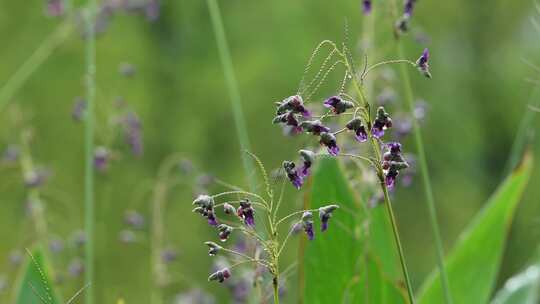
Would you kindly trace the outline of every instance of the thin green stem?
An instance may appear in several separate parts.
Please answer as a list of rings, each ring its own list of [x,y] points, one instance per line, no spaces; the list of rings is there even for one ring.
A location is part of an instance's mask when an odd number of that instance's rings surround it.
[[[164,204],[166,199],[167,189],[166,182],[158,179],[155,186],[151,204],[152,211],[151,248],[151,264],[153,282],[151,289],[151,304],[163,304],[162,287],[166,282],[166,268],[161,258],[160,253],[163,247],[164,235],[164,225],[163,220]]]
[[[236,130],[240,145],[241,151],[250,151],[250,144],[246,125],[241,103],[241,99],[235,75],[224,28],[219,7],[216,0],[207,0],[207,3],[209,10],[220,58],[222,65],[231,103]],[[245,171],[249,182],[250,188],[252,191],[256,189],[256,180],[252,177],[252,173],[254,172],[252,163],[247,154],[242,153],[242,158]]]
[[[381,186],[384,196],[384,201],[388,214],[391,224],[395,240],[396,246],[397,246],[401,265],[408,293],[409,300],[411,304],[415,303],[414,295],[405,260],[403,251],[397,226],[391,203],[388,192],[388,190],[383,180],[381,182]]]
[[[279,296],[279,285],[278,276],[276,275],[273,279],[273,286],[274,300],[274,304],[278,304],[280,303]]]
[[[54,51],[69,35],[73,28],[71,20],[67,20],[58,26],[38,47],[6,82],[4,86],[0,90],[0,112],[8,104],[17,92],[23,86],[33,73],[39,69],[39,68]]]
[[[86,42],[86,67],[87,71],[86,80],[86,90],[87,106],[85,118],[85,186],[84,191],[85,231],[87,240],[85,248],[85,284],[89,287],[85,293],[85,304],[94,304],[94,286],[93,282],[94,278],[94,216],[95,211],[94,190],[94,165],[93,161],[94,147],[94,118],[96,63],[95,64],[96,52],[94,23],[96,12],[96,0],[88,0],[88,9],[86,19],[86,29],[87,33]]]

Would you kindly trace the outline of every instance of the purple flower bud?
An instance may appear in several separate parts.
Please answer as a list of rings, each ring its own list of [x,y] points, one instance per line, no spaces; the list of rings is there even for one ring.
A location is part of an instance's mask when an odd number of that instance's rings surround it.
[[[84,265],[81,259],[79,258],[74,258],[70,263],[68,267],[68,271],[71,277],[79,277],[84,271]]]
[[[295,188],[300,189],[303,184],[303,179],[296,169],[296,165],[293,162],[289,161],[284,161],[283,163],[283,167],[286,173],[288,178],[291,182]]]
[[[127,244],[133,243],[136,241],[136,237],[135,233],[131,230],[126,229],[121,231],[120,230],[119,237],[120,242]]]
[[[255,211],[252,206],[249,200],[248,199],[244,199],[240,201],[240,206],[237,210],[237,215],[242,219],[243,219],[245,225],[252,227],[256,226],[255,225],[254,213]]]
[[[320,144],[326,146],[328,151],[330,155],[334,156],[338,155],[340,150],[338,146],[337,147],[336,137],[331,133],[324,132],[320,134]]]
[[[399,172],[398,170],[392,169],[390,166],[390,168],[386,174],[385,175],[385,182],[387,187],[389,188],[393,188],[395,184],[396,177],[398,176]]]
[[[139,119],[135,113],[129,112],[125,118],[124,125],[125,137],[127,142],[131,148],[132,152],[135,156],[141,156],[143,153],[142,130],[141,123]]]
[[[419,70],[425,77],[430,78],[432,77],[430,72],[429,71],[429,56],[430,58],[429,49],[425,48],[422,54],[416,62],[416,65]]]
[[[317,136],[321,134],[319,133],[325,132],[329,132],[330,130],[331,129],[325,126],[319,120],[315,120],[313,121],[305,121],[300,124],[300,128],[308,133],[310,133]]]
[[[224,209],[224,213],[228,215],[235,214],[236,214],[236,209],[232,205],[228,203],[224,203],[223,207]]]
[[[138,212],[134,210],[127,210],[124,215],[124,222],[128,225],[136,229],[141,229],[143,228],[145,224],[145,220],[143,215]]]
[[[109,162],[110,157],[110,153],[108,149],[106,147],[100,146],[95,149],[94,154],[94,165],[97,170],[101,172],[105,172],[107,170]]]
[[[345,112],[346,110],[354,107],[354,103],[342,99],[341,97],[337,96],[333,96],[324,101],[324,106],[328,108],[332,108],[332,111],[336,114],[340,114]]]
[[[276,116],[273,120],[273,124],[281,123],[291,127],[294,129],[294,132],[301,132],[302,128],[298,125],[300,124],[296,115],[291,111],[290,111],[283,114]]]
[[[399,171],[408,167],[407,162],[403,158],[401,154],[401,144],[396,142],[391,143],[387,144],[388,151],[383,154],[383,161],[382,166],[385,177],[385,182],[388,188],[392,188],[395,184],[396,177],[399,175]]]
[[[149,0],[146,5],[145,10],[144,8],[145,15],[147,20],[151,22],[155,21],[159,18],[160,14],[160,5],[159,0]]]
[[[52,17],[56,17],[60,16],[64,14],[65,10],[64,0],[45,0],[47,1],[46,8],[46,12],[48,16]]]
[[[303,227],[302,222],[298,222],[294,223],[291,227],[291,233],[294,235],[298,234],[302,229]]]
[[[369,15],[371,13],[372,9],[372,1],[370,0],[362,0],[362,4],[363,12],[365,15]]]
[[[416,0],[406,0],[404,6],[404,15],[410,17],[412,16]]]
[[[311,168],[316,156],[314,152],[307,150],[300,150],[299,153],[303,161],[303,164],[300,170],[299,174],[302,179],[310,175],[310,169]]]
[[[330,205],[319,208],[319,215],[321,222],[321,231],[323,232],[327,230],[328,226],[328,222],[331,217],[332,217],[333,211],[334,211],[340,207],[337,205]]]
[[[218,272],[213,273],[209,276],[208,281],[213,281],[217,280],[220,283],[222,283],[231,276],[231,273],[229,269],[227,268],[225,268],[221,270],[216,271]]]
[[[161,259],[165,264],[169,264],[177,260],[178,256],[178,252],[175,249],[171,248],[165,248],[160,252]]]
[[[309,211],[305,211],[302,216],[302,223],[304,230],[305,231],[307,235],[309,240],[313,240],[314,239],[313,220],[313,214]]]
[[[55,237],[49,241],[49,249],[53,254],[57,254],[61,252],[64,248],[64,243],[61,238]]]
[[[385,107],[379,107],[377,111],[377,116],[373,124],[371,131],[374,137],[381,138],[384,134],[386,129],[391,128],[392,126],[392,121],[388,113],[387,114],[384,108]]]
[[[118,69],[120,74],[123,76],[127,77],[131,77],[134,76],[136,71],[135,66],[129,63],[125,62],[124,62],[120,64]]]
[[[233,230],[233,228],[229,226],[224,224],[220,224],[217,228],[219,233],[218,235],[221,241],[224,242],[228,239]]]
[[[74,247],[81,248],[85,245],[87,239],[86,236],[85,232],[82,230],[78,230],[74,232],[71,238],[72,243]]]
[[[206,214],[207,220],[209,225],[213,226],[217,226],[218,225],[217,218],[216,219],[215,214],[213,208],[211,209],[206,210]]]
[[[278,107],[276,111],[276,115],[280,115],[285,113],[289,111],[296,114],[300,114],[304,116],[304,117],[308,117],[311,115],[310,113],[304,105],[302,97],[299,95],[295,95],[287,98],[281,102],[276,103]]]
[[[355,136],[358,142],[363,142],[367,141],[368,135],[365,127],[362,123],[362,122],[359,118],[355,118],[351,120],[346,124],[346,128],[355,132]]]
[[[217,244],[213,242],[205,242],[205,246],[206,244],[209,248],[209,252],[208,252],[210,256],[214,256],[223,248]]]

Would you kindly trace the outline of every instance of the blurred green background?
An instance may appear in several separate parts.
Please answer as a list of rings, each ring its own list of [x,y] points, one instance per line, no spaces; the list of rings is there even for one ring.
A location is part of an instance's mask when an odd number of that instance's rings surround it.
[[[178,151],[202,170],[232,183],[246,185],[232,113],[206,3],[201,0],[163,0],[161,4],[161,15],[155,23],[133,14],[115,13],[106,32],[99,36],[97,44],[98,123],[97,144],[104,144],[109,132],[107,115],[120,95],[142,119],[145,151],[141,158],[134,158],[121,143],[115,146],[119,155],[106,174],[97,174],[96,294],[98,303],[113,303],[121,296],[129,303],[148,303],[150,283],[149,244],[141,232],[142,244],[125,245],[118,241],[118,234],[124,227],[124,211],[134,207],[134,191],[154,177],[161,160]],[[423,131],[439,217],[446,251],[450,248],[462,230],[503,178],[505,166],[519,123],[525,112],[534,86],[527,78],[540,80],[540,73],[523,62],[522,58],[540,65],[540,36],[529,19],[540,17],[531,0],[493,0],[481,1],[457,0],[453,1],[419,1],[414,15],[412,33],[404,39],[408,59],[415,60],[426,45],[430,48],[433,79],[428,81],[411,71],[415,95],[428,101],[429,110]],[[350,45],[358,45],[363,19],[359,1],[289,0],[262,1],[228,0],[219,1],[228,38],[253,152],[270,168],[277,168],[282,160],[292,158],[305,139],[284,137],[280,129],[270,123],[274,113],[274,102],[294,93],[312,49],[323,39],[343,41],[345,21],[348,25]],[[2,149],[18,140],[21,129],[13,123],[13,105],[17,104],[34,134],[31,150],[35,161],[54,172],[43,190],[51,232],[67,240],[74,231],[83,227],[83,124],[73,122],[70,116],[75,96],[84,96],[84,40],[75,32],[55,50],[0,112],[0,145]],[[190,212],[193,190],[188,187],[175,189],[169,196],[166,218],[167,243],[179,250],[178,261],[171,265],[171,271],[189,279],[172,284],[166,291],[167,296],[198,286],[216,295],[227,294],[219,285],[206,283],[211,263],[202,242],[216,237],[203,221]],[[43,0],[12,1],[0,0],[0,87],[63,20],[45,16]],[[436,263],[421,184],[417,180],[411,188],[397,190],[394,200],[413,283],[417,287]],[[17,168],[3,168],[0,172],[0,262],[0,273],[10,273],[9,280],[13,284],[13,270],[8,261],[11,250],[30,246],[33,232],[24,207],[26,191]],[[511,228],[499,284],[523,265],[532,254],[540,239],[540,170],[536,169]],[[391,48],[393,20],[386,1],[374,1],[377,18],[374,60],[395,59]],[[127,61],[136,67],[136,74],[129,79],[118,74],[119,64]],[[62,289],[66,296],[84,284],[81,279],[69,279]],[[57,258],[58,272],[65,271],[70,260]],[[418,31],[428,36],[430,42],[414,42]],[[410,137],[404,144],[405,151],[414,152],[414,143]],[[148,199],[136,207],[148,217]],[[539,144],[534,142],[535,158],[540,159]],[[397,80],[398,108],[403,101]],[[289,261],[294,257],[296,248],[290,249]],[[295,295],[292,291],[287,298],[292,304]],[[356,62],[362,60],[356,47]],[[193,172],[188,179],[197,179]]]

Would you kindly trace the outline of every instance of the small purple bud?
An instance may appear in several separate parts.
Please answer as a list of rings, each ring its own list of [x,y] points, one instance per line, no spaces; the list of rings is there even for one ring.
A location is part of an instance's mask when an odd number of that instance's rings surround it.
[[[333,156],[337,156],[338,155],[340,150],[338,146],[337,147],[336,137],[331,133],[330,133],[325,132],[320,134],[320,144],[326,146],[329,154]]]
[[[229,226],[224,224],[220,224],[217,228],[219,233],[218,235],[221,241],[223,242],[227,241],[229,237],[233,230],[233,228]]]
[[[399,172],[400,171],[394,170],[393,171],[391,167],[390,170],[386,173],[385,178],[385,182],[387,187],[389,188],[393,188],[395,184],[396,177],[398,176]]]
[[[217,244],[213,242],[205,242],[205,246],[206,244],[209,248],[209,252],[208,252],[210,256],[214,256],[223,248]]]
[[[169,264],[177,260],[178,256],[178,252],[175,249],[171,248],[165,248],[160,252],[161,259],[165,264]]]
[[[76,97],[74,101],[74,103],[72,111],[72,119],[77,122],[83,121],[85,113],[87,105],[86,100],[80,97]]]
[[[406,0],[404,6],[404,15],[408,17],[411,17],[413,13],[414,8],[416,0]]]
[[[355,136],[358,142],[363,142],[367,141],[368,135],[365,126],[364,126],[359,118],[354,118],[346,124],[346,128],[355,132]]]
[[[137,229],[141,229],[144,227],[145,223],[145,219],[143,215],[138,212],[134,210],[127,210],[124,215],[124,221],[125,223],[133,228]]]
[[[310,133],[317,136],[324,132],[329,132],[330,130],[331,129],[323,125],[321,121],[317,120],[313,120],[315,121],[305,121],[300,124],[300,128],[308,133]]]
[[[333,211],[334,211],[340,207],[337,205],[330,205],[319,208],[319,215],[321,222],[321,231],[323,232],[327,230],[328,226],[328,222],[331,217],[332,217]]]
[[[309,211],[305,211],[302,216],[302,223],[304,230],[305,231],[307,235],[309,240],[313,240],[314,239],[313,220],[313,214]]]
[[[45,0],[47,1],[46,8],[46,12],[48,16],[52,17],[56,17],[60,16],[64,14],[65,10],[64,0]]]
[[[283,167],[286,173],[288,178],[291,182],[295,188],[300,189],[303,184],[303,179],[301,175],[298,172],[294,163],[295,162],[288,161],[284,161],[283,163]]]
[[[354,103],[342,99],[341,97],[337,96],[333,96],[324,101],[324,106],[328,108],[331,108],[334,113],[339,115],[340,114],[345,112],[346,110],[354,107]]]
[[[374,137],[379,138],[381,138],[384,134],[386,129],[388,129],[392,127],[392,121],[388,113],[387,114],[384,108],[385,107],[379,107],[377,111],[377,116],[373,124],[371,131]]]
[[[146,5],[145,10],[144,8],[145,15],[148,21],[153,22],[157,20],[159,18],[160,14],[160,5],[159,0],[149,0]]]
[[[416,65],[418,69],[425,77],[430,78],[432,77],[430,72],[429,69],[429,56],[430,58],[429,49],[425,48],[422,54],[416,62]]]
[[[296,114],[291,111],[290,111],[283,114],[276,116],[273,120],[273,124],[281,123],[292,128],[293,128],[294,132],[297,133],[302,131],[302,129],[299,122],[297,117]]]
[[[57,254],[61,252],[64,248],[64,243],[61,238],[55,237],[49,241],[49,249],[53,254]]]
[[[370,0],[362,0],[362,4],[363,12],[365,15],[369,15],[371,13],[372,9],[372,1]]]
[[[216,271],[218,272],[213,273],[209,276],[208,281],[213,281],[217,280],[220,283],[222,283],[231,276],[231,273],[229,269],[227,268],[225,268],[221,270]]]
[[[119,237],[120,242],[127,244],[134,243],[136,240],[136,236],[134,232],[130,230],[126,229],[121,231],[120,230]]]
[[[71,277],[79,277],[84,271],[84,265],[81,259],[77,258],[74,258],[70,263],[68,267],[68,271]]]
[[[142,129],[141,123],[135,112],[131,112],[126,115],[124,123],[124,129],[126,141],[131,148],[133,154],[138,157],[143,154]]]
[[[206,214],[207,220],[209,225],[213,226],[217,226],[218,224],[217,218],[215,216],[213,209],[208,209],[207,211],[206,209]]]
[[[240,201],[240,206],[237,210],[237,215],[242,219],[243,219],[245,225],[252,227],[256,226],[255,225],[254,213],[255,211],[252,206],[249,200],[248,199],[244,199]]]
[[[310,113],[304,105],[303,98],[299,95],[295,95],[287,98],[281,102],[276,103],[278,107],[276,111],[276,115],[280,115],[285,113],[289,111],[296,114],[300,114],[305,117],[308,117],[312,115]]]
[[[85,232],[82,230],[78,230],[74,232],[71,238],[71,240],[74,246],[78,248],[82,248],[86,243],[86,239],[87,240]]]
[[[97,170],[101,172],[105,172],[107,169],[109,164],[110,154],[109,150],[105,147],[101,146],[99,146],[95,149],[94,154],[94,165]]]
[[[135,75],[136,71],[135,66],[129,63],[125,62],[124,62],[120,64],[118,70],[121,75],[127,77],[131,77]]]
[[[301,166],[299,174],[301,178],[304,178],[310,175],[310,169],[311,168],[314,162],[316,156],[314,152],[307,150],[300,150],[299,153],[302,159],[303,163],[302,168]]]

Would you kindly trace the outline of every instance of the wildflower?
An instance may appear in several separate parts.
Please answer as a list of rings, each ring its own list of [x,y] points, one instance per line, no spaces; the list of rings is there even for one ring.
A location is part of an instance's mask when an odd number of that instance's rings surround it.
[[[383,172],[385,176],[385,183],[387,187],[391,188],[395,185],[395,181],[398,175],[400,170],[408,167],[407,162],[403,158],[401,154],[401,144],[396,142],[392,142],[387,145],[388,151],[383,154],[383,162],[382,166]]]
[[[292,224],[290,229],[292,234],[295,235],[297,234],[302,230],[303,226],[301,222],[297,222],[293,224]]]
[[[193,212],[200,213],[202,216],[207,218],[208,222],[209,225],[213,226],[217,226],[218,224],[214,211],[214,202],[213,198],[207,195],[200,195],[193,201],[193,205],[194,205],[198,206],[193,210]]]
[[[370,0],[362,0],[363,12],[366,15],[370,14],[372,9],[372,1]]]
[[[255,226],[254,213],[255,211],[251,205],[250,201],[248,199],[244,199],[240,201],[240,206],[237,210],[237,214],[240,218],[244,220],[245,225],[253,227]]]
[[[382,137],[383,136],[385,132],[383,132],[387,129],[392,127],[392,121],[388,113],[387,114],[384,108],[385,107],[379,107],[377,111],[377,116],[373,124],[371,131],[373,135],[374,136],[378,138]]]
[[[79,277],[84,271],[84,265],[81,259],[79,258],[75,258],[75,259],[71,261],[68,267],[68,271],[71,277]]]
[[[287,126],[288,126],[292,127],[293,131],[293,133],[297,133],[302,131],[302,128],[300,127],[300,123],[296,115],[296,114],[291,111],[290,111],[283,114],[277,116],[272,120],[273,124],[283,123]]]
[[[127,244],[133,243],[136,241],[136,237],[135,233],[131,230],[127,229],[123,229],[125,230],[120,231],[119,238],[120,242]]]
[[[95,149],[94,154],[94,165],[98,171],[102,172],[106,171],[108,167],[110,156],[109,150],[106,147],[100,146]]]
[[[206,244],[209,248],[209,252],[208,252],[210,256],[214,256],[223,248],[217,244],[209,241],[210,242],[205,242],[205,246]]]
[[[346,111],[346,110],[354,107],[354,103],[344,100],[338,96],[333,96],[324,101],[324,106],[328,108],[332,108],[332,111],[336,114],[340,114]]]
[[[312,120],[314,121],[305,121],[300,124],[300,128],[308,133],[310,133],[314,135],[320,135],[320,133],[325,132],[329,132],[330,130],[331,129],[323,125],[321,121],[317,120]]]
[[[364,142],[367,140],[368,136],[366,129],[362,122],[359,118],[355,118],[351,120],[346,124],[346,128],[355,132],[355,136],[358,141],[360,142]]]
[[[228,203],[224,203],[223,207],[224,209],[224,213],[229,215],[234,214],[236,214],[236,209],[232,205]]]
[[[314,239],[313,222],[313,216],[311,212],[309,211],[305,211],[302,216],[302,224],[303,228],[307,235],[309,240],[313,240]]]
[[[303,184],[303,180],[301,176],[296,169],[296,164],[295,166],[294,162],[288,161],[284,161],[283,163],[283,167],[286,173],[288,178],[291,182],[295,188],[300,189]]]
[[[74,246],[78,248],[82,248],[85,244],[87,240],[85,232],[82,230],[78,230],[74,232],[71,238],[73,245]]]
[[[340,150],[338,146],[337,147],[336,137],[331,133],[324,132],[320,134],[320,144],[326,146],[328,151],[330,155],[337,156]]]
[[[160,12],[160,5],[159,0],[149,0],[146,5],[144,9],[144,12],[147,20],[151,22],[155,21],[159,18]]]
[[[426,48],[425,48],[422,54],[416,62],[416,65],[419,70],[425,77],[430,78],[432,77],[430,72],[429,71],[429,62],[428,64],[429,58],[429,50]]]
[[[301,178],[307,177],[310,173],[310,168],[311,168],[316,156],[314,152],[307,150],[300,150],[299,153],[303,161],[303,164],[300,170],[299,174]]]
[[[160,255],[163,262],[163,263],[168,264],[173,262],[177,259],[178,255],[178,253],[175,249],[171,248],[166,248],[162,250]]]
[[[321,231],[323,232],[327,230],[328,226],[328,222],[329,220],[332,216],[332,212],[339,208],[339,206],[337,205],[330,205],[319,208],[319,215],[321,222]]]
[[[135,113],[131,112],[126,116],[124,124],[125,136],[127,142],[131,148],[132,152],[135,156],[141,156],[143,152],[142,133],[142,128],[141,123],[139,119]]]
[[[145,220],[142,214],[138,213],[137,211],[131,210],[127,210],[125,213],[124,218],[124,222],[128,225],[132,227],[137,229],[141,229],[143,228],[145,224]]]
[[[45,0],[47,1],[46,8],[47,15],[51,17],[57,17],[63,15],[65,11],[65,7],[64,0]]]
[[[233,230],[233,228],[229,226],[224,224],[220,224],[217,228],[219,233],[218,235],[221,241],[224,242],[226,241],[232,232]]]
[[[228,268],[224,268],[224,269],[216,271],[209,276],[208,281],[212,281],[216,280],[220,283],[222,283],[231,276],[230,270]]]
[[[411,17],[414,9],[414,7],[416,0],[406,0],[404,6],[404,16],[406,16]]]
[[[64,248],[64,243],[61,238],[53,237],[49,242],[49,249],[52,253],[57,254],[61,252]]]
[[[296,114],[301,114],[306,117],[308,117],[311,115],[310,113],[304,105],[302,97],[299,95],[295,95],[287,98],[281,102],[277,102],[276,104],[278,107],[276,113],[276,115],[280,115],[285,113],[289,111]]]

